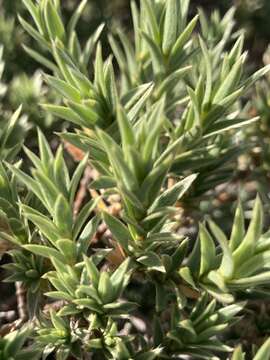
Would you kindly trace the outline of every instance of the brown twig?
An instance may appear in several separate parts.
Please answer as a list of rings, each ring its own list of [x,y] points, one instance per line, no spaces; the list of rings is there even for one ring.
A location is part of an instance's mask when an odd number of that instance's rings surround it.
[[[15,284],[16,288],[17,306],[19,318],[22,322],[25,322],[28,318],[27,310],[27,306],[25,297],[26,291],[24,287],[23,286],[22,282],[16,282]]]

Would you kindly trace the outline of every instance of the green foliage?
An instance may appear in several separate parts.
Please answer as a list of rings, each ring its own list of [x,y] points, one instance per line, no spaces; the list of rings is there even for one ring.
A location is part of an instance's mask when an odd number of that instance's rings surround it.
[[[263,208],[261,200],[257,197],[249,227],[245,231],[245,215],[240,203],[237,209],[230,239],[210,218],[200,225],[196,243],[181,234],[181,213],[195,207],[206,193],[231,178],[233,171],[231,163],[247,146],[237,140],[238,131],[259,120],[244,116],[242,100],[252,85],[270,70],[269,64],[251,75],[245,73],[246,54],[243,50],[243,34],[233,34],[233,11],[228,12],[223,19],[214,13],[209,24],[203,11],[189,21],[189,1],[167,0],[141,0],[140,7],[131,1],[134,36],[133,43],[120,28],[117,37],[110,35],[109,39],[117,67],[111,54],[106,59],[99,39],[104,25],[99,26],[83,47],[75,30],[87,1],[80,3],[67,25],[63,20],[61,2],[57,0],[22,0],[32,19],[32,23],[20,17],[20,23],[39,45],[41,52],[25,47],[25,51],[49,70],[45,78],[48,86],[57,94],[58,100],[42,104],[44,111],[71,124],[70,128],[59,135],[62,140],[78,147],[86,154],[74,170],[70,170],[61,144],[54,152],[42,131],[38,129],[39,155],[26,147],[23,151],[34,167],[29,170],[24,161],[16,163],[14,153],[8,152],[7,142],[19,116],[19,111],[13,115],[0,140],[3,150],[0,178],[1,237],[12,245],[11,255],[13,262],[4,266],[9,273],[7,281],[21,281],[27,289],[28,312],[34,328],[32,341],[46,358],[51,352],[59,359],[83,359],[89,355],[94,359],[123,359],[146,360],[179,358],[186,355],[201,359],[214,359],[222,352],[232,352],[233,348],[227,345],[222,333],[239,319],[238,313],[243,312],[248,299],[262,293],[269,295],[269,232],[263,233]],[[76,199],[83,174],[89,168],[98,174],[90,185],[92,200],[88,198],[78,212]],[[150,311],[145,315],[142,302],[133,300],[129,291],[136,282],[151,287]],[[145,334],[137,330],[133,320],[136,315],[146,322]],[[109,209],[112,195],[118,198],[120,210],[116,213]],[[254,358],[268,357],[269,342],[266,342]],[[52,303],[61,302],[60,308],[49,311],[42,307]],[[16,354],[5,353],[5,338],[2,338],[4,355],[16,359]],[[239,347],[233,355],[236,359],[243,356]],[[92,54],[96,54],[93,69],[89,69]],[[19,333],[13,336],[23,346]],[[201,36],[194,30],[200,25]],[[107,230],[98,237],[103,226]]]
[[[12,359],[16,360],[37,359],[40,357],[40,351],[32,347],[23,348],[24,345],[32,331],[26,327],[19,331],[15,331],[10,333],[4,337],[0,339],[0,353],[1,359],[6,360]]]
[[[184,272],[180,268],[180,274],[192,274],[204,288],[220,301],[225,302],[231,302],[235,300],[233,296],[239,292],[250,294],[260,286],[267,285],[269,281],[269,244],[268,233],[262,235],[263,217],[263,213],[261,201],[257,198],[254,208],[252,218],[247,231],[245,233],[243,209],[240,203],[236,211],[232,232],[229,241],[221,229],[215,223],[210,220],[206,221],[213,236],[209,233],[205,225],[201,224],[199,235],[194,250],[190,256]],[[217,248],[214,238],[219,246]]]

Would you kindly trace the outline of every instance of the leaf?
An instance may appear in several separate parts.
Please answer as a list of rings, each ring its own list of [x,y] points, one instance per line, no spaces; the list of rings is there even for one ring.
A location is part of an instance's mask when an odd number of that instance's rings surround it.
[[[73,218],[72,211],[68,202],[62,194],[59,194],[56,200],[54,210],[54,219],[55,223],[63,237],[72,238],[72,232]]]
[[[73,235],[74,239],[77,239],[81,231],[83,226],[87,220],[91,215],[92,211],[94,210],[97,205],[99,201],[99,196],[97,199],[93,200],[91,200],[87,203],[85,205],[81,210],[77,216],[74,223],[73,228]]]
[[[131,123],[134,123],[138,114],[142,111],[143,108],[146,103],[149,99],[153,91],[154,87],[154,83],[152,82],[150,83],[145,85],[145,90],[144,92],[129,110],[128,113],[128,117]]]
[[[139,86],[135,88],[133,88],[124,94],[122,98],[121,97],[121,102],[124,107],[124,109],[128,111],[132,109],[131,108],[135,106],[149,89],[153,87],[153,83],[151,82]]]
[[[62,189],[65,198],[68,198],[68,191],[70,184],[69,170],[68,169],[64,159],[63,149],[64,148],[60,145],[57,150],[53,166],[53,172],[55,181],[59,189]]]
[[[83,122],[87,128],[93,128],[96,123],[98,120],[98,116],[96,112],[88,106],[83,104],[81,104],[71,101],[69,101],[68,104],[71,109],[74,112],[78,115]]]
[[[115,298],[114,293],[114,289],[109,275],[106,271],[102,271],[104,272],[101,272],[98,287],[98,292],[104,304],[106,304],[111,303],[114,299]]]
[[[235,86],[236,86],[238,81],[239,73],[241,73],[241,69],[245,60],[245,54],[244,54],[236,61],[231,70],[217,91],[213,99],[213,104],[217,104],[227,96],[229,95],[229,93],[233,91]]]
[[[12,115],[10,119],[4,128],[1,138],[1,149],[3,150],[7,144],[7,142],[11,134],[14,129],[16,124],[17,124],[21,113],[22,107],[21,105]]]
[[[128,270],[130,265],[130,260],[131,259],[127,258],[121,264],[114,272],[110,277],[110,279],[114,289],[114,294],[116,299],[117,298],[121,296],[121,293],[123,289],[126,285],[126,281],[128,277],[129,278],[128,274]]]
[[[205,92],[203,101],[203,105],[205,105],[207,106],[211,100],[212,90],[212,68],[210,56],[210,53],[206,46],[206,45],[202,39],[200,38],[199,37],[200,44],[203,54],[205,66],[206,75],[206,79]]]
[[[169,53],[176,40],[177,34],[178,9],[177,4],[177,0],[167,0],[166,3],[166,8],[164,24],[163,36],[162,47],[163,52],[166,56]]]
[[[154,13],[153,8],[149,2],[149,0],[143,0],[142,4],[143,8],[147,15],[146,18],[149,24],[150,30],[154,41],[158,44],[159,44],[160,40],[160,36],[158,24]]]
[[[40,45],[44,46],[45,49],[50,50],[49,44],[47,42],[43,37],[43,36],[38,33],[31,25],[29,25],[27,21],[25,21],[19,14],[18,18],[21,25],[27,33],[37,41]]]
[[[215,265],[216,250],[214,242],[212,238],[206,228],[203,224],[200,224],[200,229],[199,233],[200,239],[201,257],[200,272],[200,276],[201,276],[207,273],[211,270],[212,270],[214,265]]]
[[[129,147],[135,145],[135,136],[133,130],[133,129],[128,118],[126,114],[121,106],[117,106],[117,119],[122,141],[122,145],[124,153],[126,153],[127,152]]]
[[[66,262],[66,260],[64,256],[58,251],[57,250],[47,246],[41,245],[30,244],[28,245],[24,245],[24,248],[29,251],[32,252],[37,255],[48,258],[52,258],[50,257],[56,258],[60,261],[64,263]]]
[[[233,226],[229,243],[229,245],[232,251],[236,250],[241,243],[244,238],[245,234],[245,223],[244,214],[241,202],[239,200],[238,205],[235,214]]]
[[[242,264],[238,266],[235,272],[234,276],[235,280],[237,278],[246,277],[257,273],[270,266],[270,250],[269,250],[257,254],[247,259]]]
[[[5,338],[7,341],[5,345],[4,352],[5,355],[7,359],[11,357],[18,355],[16,353],[20,351],[31,332],[30,328],[29,328],[25,326],[24,328],[19,331],[17,330],[14,331],[5,336]]]
[[[54,299],[67,301],[71,301],[73,300],[72,296],[65,292],[57,291],[51,291],[44,294],[46,296]],[[61,316],[63,316],[62,313]]]
[[[45,235],[52,244],[55,245],[56,241],[60,238],[61,238],[61,234],[59,234],[57,227],[47,217],[43,215],[31,208],[25,205],[22,205],[21,207],[26,218],[32,222],[37,226],[41,233]]]
[[[155,156],[154,157],[154,152],[156,148],[156,145],[160,135],[160,133],[164,124],[164,113],[165,101],[165,97],[163,97],[162,99],[153,106],[153,109],[150,114],[147,126],[148,133],[143,149],[143,158],[145,162],[146,163],[152,160]]]
[[[137,261],[145,266],[150,270],[155,270],[164,273],[166,272],[165,268],[159,256],[153,252],[147,252],[146,254],[138,258]]]
[[[84,172],[87,165],[89,154],[87,153],[77,167],[71,179],[70,184],[69,194],[69,199],[70,205],[74,205],[73,204],[77,189],[83,173]]]
[[[197,23],[199,17],[197,14],[190,22],[184,30],[179,36],[172,48],[171,55],[172,58],[179,57],[180,54],[183,47],[186,43],[190,37]]]
[[[157,87],[156,92],[156,97],[159,98],[165,93],[169,93],[174,87],[176,87],[179,82],[184,76],[187,73],[191,71],[192,67],[193,66],[188,66],[178,69],[166,77],[161,84]]]
[[[188,247],[188,239],[186,239],[182,241],[182,242],[174,252],[171,257],[172,264],[171,267],[172,271],[177,271],[180,267],[186,255]]]
[[[88,0],[82,0],[78,6],[77,5],[76,9],[71,18],[69,21],[67,28],[67,31],[70,37],[71,33],[72,34],[75,29],[78,22],[84,10]]]
[[[34,171],[33,174],[37,181],[42,193],[44,200],[42,199],[43,200],[43,204],[46,206],[50,213],[53,213],[54,205],[59,193],[59,190],[53,182],[54,181],[51,181],[49,176],[44,175],[44,173],[39,171]]]
[[[72,123],[81,127],[86,126],[88,126],[87,125],[84,119],[83,119],[79,116],[74,111],[67,107],[56,105],[46,104],[42,104],[42,106],[46,112],[48,112],[57,117],[61,119],[66,120]]]
[[[176,201],[180,199],[190,187],[198,175],[196,173],[185,178],[167,190],[158,197],[154,202],[148,211],[148,213],[152,213],[158,209],[161,208],[168,206],[172,206],[175,205]]]
[[[234,352],[231,360],[245,360],[245,357],[243,351],[242,353],[242,349],[241,346],[238,346],[235,350]]]
[[[81,100],[81,96],[79,91],[76,88],[64,81],[52,76],[46,75],[45,80],[46,78],[47,83],[52,87],[60,94],[64,97],[72,101],[78,102]]]
[[[269,339],[265,341],[265,342],[260,348],[256,354],[253,360],[265,360],[270,358],[270,339]]]
[[[44,202],[44,198],[42,194],[38,185],[34,179],[13,165],[9,164],[6,164],[11,171],[18,179],[20,181],[31,191],[43,202]]]
[[[51,40],[55,40],[57,38],[61,40],[63,40],[65,36],[65,30],[64,26],[55,6],[53,4],[51,0],[45,0],[44,12],[44,16],[47,29],[50,36]]]
[[[265,271],[263,273],[245,278],[243,278],[235,280],[230,280],[230,282],[228,284],[229,288],[236,289],[244,289],[257,286],[264,285],[268,284],[270,280],[270,271]]]
[[[58,69],[56,65],[38,52],[32,49],[25,45],[22,45],[23,48],[26,53],[36,61],[50,70],[55,73],[59,72],[58,71]]]
[[[143,38],[146,42],[149,48],[149,50],[152,56],[152,60],[153,68],[154,73],[157,77],[164,72],[164,66],[163,57],[160,49],[156,43],[151,39],[147,33],[143,32],[142,31],[142,36]]]
[[[93,237],[95,234],[98,228],[98,226],[100,222],[100,218],[97,214],[95,217],[90,220],[84,228],[77,241],[77,249],[78,255],[85,254],[87,253],[88,247],[89,247]]]
[[[128,252],[128,246],[130,241],[132,241],[132,237],[127,227],[119,220],[115,217],[111,216],[108,212],[103,212],[103,218],[106,224],[112,233],[112,234],[114,238],[121,246],[124,250]]]
[[[221,264],[219,268],[219,270],[224,277],[226,278],[230,278],[233,276],[234,270],[234,263],[232,253],[230,248],[229,247],[228,241],[225,235],[221,229],[212,221],[208,220],[209,225],[212,232],[219,243],[223,252],[223,255]]]
[[[22,1],[24,5],[27,9],[31,15],[40,33],[43,33],[42,24],[39,13],[38,8],[33,4],[32,0],[22,0]]]
[[[98,190],[103,189],[107,189],[114,188],[118,185],[117,184],[113,177],[105,176],[101,176],[96,180],[95,180],[90,184],[90,188]]]
[[[56,245],[57,247],[64,256],[66,260],[66,262],[73,263],[76,261],[77,250],[76,249],[76,245],[72,240],[68,239],[59,239],[61,240],[57,240]]]
[[[253,255],[255,249],[256,243],[260,237],[262,232],[263,220],[263,210],[261,201],[258,195],[255,202],[255,203],[251,221],[246,235],[241,243],[235,251],[234,250],[233,256],[235,263],[236,267],[240,265],[247,257]]]
[[[131,171],[128,165],[124,160],[122,149],[116,143],[108,134],[98,129],[98,135],[103,145],[110,160],[113,170],[118,181],[123,184],[126,188],[132,192],[134,189],[138,188],[138,184]]]
[[[38,127],[38,140],[40,157],[45,169],[49,166],[50,163],[53,158],[53,155],[49,144],[41,130]]]
[[[100,276],[99,272],[97,268],[91,258],[86,257],[88,256],[83,255],[84,260],[86,267],[87,272],[90,279],[96,289],[98,288]]]

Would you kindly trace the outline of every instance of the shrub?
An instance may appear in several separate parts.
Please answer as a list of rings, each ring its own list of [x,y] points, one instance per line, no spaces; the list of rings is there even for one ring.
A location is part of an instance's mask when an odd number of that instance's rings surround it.
[[[46,357],[53,353],[57,359],[127,359],[141,360],[183,358],[214,359],[224,353],[226,358],[237,343],[225,340],[224,331],[243,316],[248,299],[268,294],[270,275],[270,252],[269,233],[264,233],[262,201],[257,196],[251,220],[247,227],[241,202],[237,207],[230,237],[208,217],[200,223],[196,242],[190,235],[184,236],[182,229],[185,214],[192,214],[208,191],[230,179],[233,173],[232,162],[247,146],[239,141],[238,131],[259,119],[243,117],[244,96],[253,84],[270,70],[269,65],[249,76],[245,72],[246,53],[243,49],[243,33],[233,42],[232,12],[227,13],[214,31],[208,32],[207,19],[203,12],[188,21],[189,1],[167,0],[142,0],[139,7],[131,1],[134,32],[134,44],[121,28],[116,36],[108,36],[113,53],[104,61],[100,37],[102,24],[82,47],[75,27],[87,1],[82,1],[67,25],[62,22],[60,0],[22,0],[34,20],[32,24],[20,18],[21,25],[40,45],[40,53],[28,48],[27,52],[49,69],[45,81],[62,99],[61,105],[43,104],[44,110],[74,125],[59,135],[62,140],[76,146],[84,155],[72,174],[67,164],[61,144],[54,153],[42,132],[38,130],[39,155],[26,148],[25,153],[33,165],[30,175],[23,163],[7,159],[1,166],[1,237],[13,247],[10,252],[12,262],[4,266],[9,274],[6,281],[23,283],[27,292],[27,311],[29,319],[25,328],[2,338],[0,344],[3,359],[17,359]],[[91,179],[90,190],[91,198],[86,197],[83,205],[79,196],[80,178],[87,173]],[[270,347],[268,339],[255,356],[256,360],[270,359]],[[244,352],[237,346],[232,359],[244,359]],[[93,69],[90,65],[93,50],[96,58]]]

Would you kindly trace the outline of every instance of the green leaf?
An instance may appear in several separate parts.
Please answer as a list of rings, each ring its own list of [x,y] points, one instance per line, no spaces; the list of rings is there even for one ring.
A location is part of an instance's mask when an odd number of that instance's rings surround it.
[[[96,123],[98,120],[98,116],[96,112],[88,106],[83,104],[81,104],[71,101],[69,101],[68,104],[71,109],[74,112],[79,116],[81,120],[85,125],[87,128],[93,128]]]
[[[205,66],[206,76],[205,95],[204,93],[203,105],[205,105],[207,106],[211,100],[212,90],[212,68],[210,56],[210,53],[206,46],[206,45],[202,39],[200,38],[199,37],[200,43],[200,45],[203,53]]]
[[[50,47],[48,43],[43,36],[38,33],[31,25],[29,25],[27,21],[25,21],[19,14],[18,18],[20,23],[26,32],[37,41],[40,45],[44,46],[45,49],[50,50]]]
[[[239,200],[238,206],[235,213],[234,221],[230,239],[229,244],[230,247],[232,251],[236,250],[241,243],[244,238],[245,234],[245,223],[244,214],[241,202]]]
[[[236,289],[244,289],[257,286],[264,285],[268,284],[270,280],[270,271],[266,271],[266,272],[256,275],[245,278],[243,278],[235,280],[230,280],[230,282],[228,284],[229,288]]]
[[[168,206],[172,206],[175,205],[176,201],[180,199],[190,187],[198,175],[196,173],[185,178],[167,190],[158,197],[154,202],[150,208],[148,212],[152,213],[158,209],[161,208]]]
[[[95,234],[98,228],[99,222],[100,224],[100,219],[99,215],[97,215],[91,219],[84,228],[79,237],[77,241],[77,249],[78,255],[85,254],[87,253],[88,247],[89,247],[93,237]]]
[[[44,295],[51,298],[59,300],[70,301],[74,300],[73,299],[72,296],[65,292],[57,291],[51,291],[44,294]],[[63,314],[60,315],[63,316]]]
[[[22,0],[22,1],[24,5],[27,9],[31,15],[38,29],[41,34],[43,33],[42,23],[40,17],[38,9],[38,7],[33,4],[32,0]]]
[[[269,250],[257,254],[247,259],[242,264],[238,266],[235,272],[234,276],[235,280],[237,278],[246,277],[257,273],[258,272],[270,267],[270,250]]]
[[[101,176],[96,180],[95,180],[90,184],[90,188],[98,190],[103,189],[107,189],[114,188],[118,185],[117,184],[113,177],[105,176]]]
[[[37,255],[48,258],[52,258],[50,257],[56,258],[60,261],[64,263],[66,262],[65,256],[64,256],[58,251],[57,250],[47,246],[41,245],[30,244],[28,245],[24,245],[24,248],[29,251],[32,252]]]
[[[177,34],[178,11],[177,1],[178,0],[167,0],[166,3],[166,9],[164,25],[163,37],[162,46],[163,52],[166,56],[169,53],[176,40]]]
[[[219,243],[221,247],[223,253],[221,265],[220,264],[219,270],[224,277],[226,278],[230,278],[233,276],[234,270],[234,263],[232,253],[230,248],[229,247],[228,239],[227,239],[225,234],[224,233],[213,221],[209,220],[208,221],[209,225],[212,232]]]
[[[69,21],[67,28],[67,31],[70,37],[71,33],[72,34],[75,29],[78,22],[84,10],[88,0],[82,0],[78,6],[77,5],[76,9],[71,18]]]
[[[211,236],[204,225],[200,223],[200,229],[199,233],[200,239],[201,257],[200,272],[200,276],[205,274],[212,270],[214,265],[215,265],[216,255],[216,250],[214,242]]]
[[[233,256],[235,263],[236,267],[240,265],[247,257],[253,255],[255,249],[256,243],[259,239],[261,235],[262,231],[263,221],[263,210],[261,201],[258,195],[257,196],[253,212],[251,221],[246,235],[241,243],[235,251],[234,250]]]
[[[99,272],[97,268],[91,258],[89,258],[84,255],[85,256],[83,256],[86,267],[87,272],[90,279],[96,289],[98,288],[100,276]]]
[[[52,87],[60,94],[64,97],[72,101],[78,102],[81,100],[81,96],[79,91],[76,88],[64,81],[52,76],[46,75],[45,80],[46,78],[47,83]]]
[[[133,106],[129,109],[128,113],[128,117],[131,123],[134,123],[138,114],[142,111],[146,103],[149,99],[153,91],[154,87],[154,86],[153,82],[150,83],[145,85],[144,93],[140,96],[138,100],[135,101]],[[130,101],[133,100],[135,99],[131,99]],[[137,92],[136,97],[138,94]]]
[[[68,239],[61,239],[56,241],[56,246],[64,256],[66,260],[66,262],[74,263],[76,259],[77,252],[76,245],[72,240]]]
[[[270,359],[270,339],[268,339],[260,348],[256,354],[253,360],[265,360]]]
[[[38,52],[32,49],[25,45],[22,45],[23,48],[26,53],[36,61],[47,68],[51,71],[55,73],[59,72],[57,67],[53,62],[49,60]]]
[[[61,119],[66,120],[72,123],[81,127],[86,126],[85,120],[81,119],[81,117],[77,115],[74,111],[67,107],[56,105],[46,104],[42,104],[42,106],[44,109],[44,110]]]
[[[189,39],[197,23],[198,19],[199,16],[197,14],[190,22],[182,33],[181,33],[173,46],[171,53],[171,57],[174,58],[179,57],[181,51],[186,43]]]
[[[152,56],[153,70],[156,77],[157,75],[157,78],[160,74],[164,73],[164,63],[162,54],[160,49],[158,46],[148,34],[144,32],[142,32],[142,36],[143,38],[146,42],[149,48],[149,50]]]
[[[155,270],[164,273],[166,272],[165,268],[159,256],[153,252],[147,252],[146,254],[138,258],[137,261],[145,266],[150,270]]]
[[[143,158],[145,162],[146,163],[153,159],[155,156],[155,150],[157,145],[156,145],[160,135],[160,133],[164,124],[164,113],[165,101],[165,97],[163,97],[158,103],[153,106],[153,110],[150,114],[147,126],[148,128],[148,132],[144,147],[143,148]]]
[[[41,130],[38,127],[38,139],[39,149],[41,160],[44,166],[44,168],[47,168],[53,158],[53,155],[49,144]]]
[[[158,24],[156,18],[154,11],[154,7],[150,4],[149,0],[144,0],[142,1],[143,11],[145,11],[147,15],[146,18],[149,24],[150,30],[154,41],[158,44],[160,43],[160,36]]]
[[[55,40],[57,38],[61,40],[63,40],[65,36],[65,28],[56,8],[51,0],[45,0],[45,6],[44,16],[47,29],[48,32],[50,36],[51,40]]]
[[[74,205],[73,204],[76,194],[76,192],[78,188],[79,183],[87,165],[89,155],[88,153],[84,156],[83,160],[81,160],[74,173],[71,179],[70,184],[69,194],[69,199],[70,205]]]
[[[112,234],[114,238],[121,246],[126,251],[128,251],[128,246],[130,241],[132,241],[132,237],[128,229],[121,221],[107,213],[108,212],[103,212],[103,218],[106,224],[112,233]]]
[[[234,89],[238,82],[239,72],[241,75],[241,70],[244,62],[246,54],[244,54],[236,61],[231,70],[217,91],[213,99],[213,104],[217,104],[222,100],[228,96]]]
[[[56,242],[60,237],[61,239],[61,234],[59,234],[57,227],[47,217],[41,214],[37,211],[25,205],[22,205],[21,207],[26,218],[32,222],[37,226],[41,233],[45,235],[50,241],[54,246]]]
[[[242,347],[240,346],[238,346],[235,350],[234,352],[231,360],[245,360],[245,356],[243,352],[242,351]]]
[[[72,230],[73,220],[72,211],[68,202],[62,194],[59,194],[56,200],[54,210],[54,221],[59,230],[63,237],[72,238]]]
[[[77,216],[74,223],[73,228],[73,235],[74,239],[77,239],[81,231],[83,226],[97,205],[99,201],[99,197],[94,200],[91,200],[87,203],[85,205],[81,210]]]
[[[98,287],[98,292],[104,304],[106,304],[110,303],[114,300],[115,296],[114,293],[114,289],[109,275],[106,271],[102,271],[100,275]]]
[[[128,150],[130,146],[134,146],[135,144],[135,137],[133,129],[128,118],[126,114],[121,106],[117,106],[117,119],[122,141],[122,147],[125,154]]]
[[[5,337],[6,341],[7,340],[6,344],[4,348],[4,356],[8,359],[17,356],[17,352],[19,352],[20,351],[31,332],[31,330],[25,326],[24,328],[19,331],[18,330],[11,332],[7,335]]]

